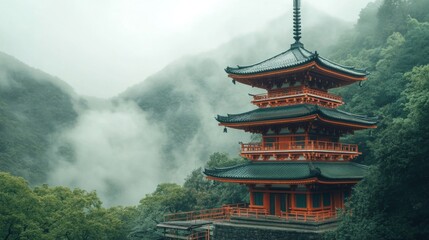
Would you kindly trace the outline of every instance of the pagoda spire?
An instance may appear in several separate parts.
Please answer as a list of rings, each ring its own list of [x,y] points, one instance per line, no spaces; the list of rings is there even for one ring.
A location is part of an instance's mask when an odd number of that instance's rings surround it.
[[[300,11],[301,5],[301,1],[299,0],[293,0],[293,33],[295,41],[296,42],[291,45],[291,48],[296,48],[305,46],[300,42],[301,34],[301,9]]]

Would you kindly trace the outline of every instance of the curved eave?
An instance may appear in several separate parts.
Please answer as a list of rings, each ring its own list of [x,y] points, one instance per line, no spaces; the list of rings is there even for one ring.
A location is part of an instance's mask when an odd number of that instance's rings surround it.
[[[355,179],[333,179],[325,180],[314,177],[303,179],[286,180],[266,179],[247,179],[231,178],[227,178],[215,177],[207,175],[206,177],[207,179],[222,182],[236,183],[243,184],[295,184],[311,184],[315,183],[326,184],[355,184],[361,180],[363,178]]]
[[[229,77],[237,81],[245,83],[242,80],[248,80],[260,78],[277,76],[282,75],[305,71],[308,70],[317,71],[331,76],[344,81],[350,81],[352,82],[363,81],[367,79],[367,73],[360,75],[352,75],[329,67],[316,60],[312,60],[308,62],[309,61],[287,68],[270,70],[252,73],[244,74],[239,74],[227,71],[228,67],[225,71],[227,72]]]
[[[219,123],[220,126],[222,126],[239,129],[250,127],[265,126],[263,125],[274,124],[272,125],[286,124],[299,122],[319,120],[326,123],[341,126],[347,127],[351,127],[357,129],[362,129],[377,128],[376,124],[366,124],[352,123],[345,121],[334,120],[323,117],[318,114],[312,114],[312,115],[301,117],[283,119],[263,120],[256,121],[240,122],[223,122],[219,119],[219,115],[216,119]]]
[[[342,73],[345,74],[357,77],[362,77],[366,78],[370,73],[364,69],[357,69],[354,67],[341,65],[339,64],[322,57],[318,56],[315,60],[320,65],[332,70],[333,71],[337,71]]]
[[[225,71],[228,75],[230,77],[237,80],[244,79],[249,79],[280,75],[292,73],[299,72],[310,69],[313,67],[320,71],[334,76],[340,79],[352,81],[361,81],[366,80],[366,78],[369,74],[368,72],[359,70],[352,70],[346,71],[349,67],[341,66],[323,58],[315,57],[317,58],[311,58],[307,60],[298,62],[298,63],[279,68],[269,68],[265,70],[261,71],[254,71],[246,73],[241,73],[236,70],[241,70],[247,67],[235,68],[226,67]],[[344,68],[344,70],[338,69],[333,66],[338,65],[338,67]],[[327,63],[331,63],[330,67]]]
[[[280,161],[262,161],[258,162],[253,162],[224,168],[204,169],[204,173],[208,179],[224,182],[229,182],[247,184],[253,184],[257,183],[264,184],[299,184],[320,183],[327,184],[350,183],[356,183],[365,177],[368,170],[368,166],[363,165],[351,162],[316,162],[290,161],[286,162]]]

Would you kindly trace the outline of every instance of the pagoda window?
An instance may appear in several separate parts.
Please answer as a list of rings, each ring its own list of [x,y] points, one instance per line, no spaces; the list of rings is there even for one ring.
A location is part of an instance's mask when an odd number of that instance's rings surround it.
[[[296,204],[296,208],[307,208],[307,195],[305,194],[296,194],[295,196]]]
[[[305,144],[305,136],[296,136],[294,137],[295,145],[299,147],[304,148]]]
[[[264,198],[264,194],[261,192],[253,192],[254,205],[259,206],[263,206],[264,204],[263,200]]]
[[[317,194],[313,194],[312,197],[312,207],[315,208],[320,208],[321,206],[321,194],[319,193],[315,193]]]
[[[294,136],[294,141],[299,142],[305,141],[305,135],[301,135],[297,136]]]
[[[329,192],[325,192],[324,194],[323,192],[323,206],[326,207],[331,205],[331,194]]]
[[[275,143],[277,142],[277,138],[275,137],[267,137],[265,138],[264,139],[266,148],[267,147],[274,147]]]

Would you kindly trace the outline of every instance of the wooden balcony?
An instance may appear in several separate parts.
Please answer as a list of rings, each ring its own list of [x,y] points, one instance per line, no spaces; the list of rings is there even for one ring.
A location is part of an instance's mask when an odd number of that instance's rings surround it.
[[[204,220],[211,221],[229,221],[233,217],[278,220],[309,222],[321,222],[329,219],[336,218],[336,212],[331,210],[297,211],[288,210],[287,212],[281,212],[280,215],[270,215],[267,209],[263,208],[257,208],[245,207],[241,204],[235,205],[237,206],[227,205],[220,208],[199,210],[195,211],[170,214],[164,216],[164,222],[192,221]]]
[[[284,92],[273,92],[265,94],[252,95],[254,100],[251,102],[259,107],[268,107],[283,106],[297,104],[305,103],[314,104],[320,105],[326,107],[335,108],[343,104],[342,97],[322,91],[305,87],[290,89]]]
[[[168,214],[164,215],[164,222],[179,221],[183,221],[206,220],[213,220],[211,221],[229,219],[232,210],[235,209],[239,209],[243,208],[247,205],[243,203],[238,203],[240,204],[235,204],[225,205],[219,208],[207,209],[185,212],[181,212],[170,214]]]
[[[347,161],[359,155],[357,144],[345,144],[336,142],[316,141],[297,141],[295,142],[276,142],[254,143],[241,143],[241,156],[242,156],[251,160],[317,160],[340,161]]]

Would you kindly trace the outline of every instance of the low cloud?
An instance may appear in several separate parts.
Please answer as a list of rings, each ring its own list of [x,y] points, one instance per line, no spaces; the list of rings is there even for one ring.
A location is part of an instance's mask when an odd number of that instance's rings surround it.
[[[49,176],[49,182],[54,185],[62,185],[83,188],[90,191],[95,190],[107,205],[115,205],[119,204],[128,205],[136,204],[144,195],[153,191],[158,183],[163,179],[162,172],[160,168],[161,152],[164,136],[160,127],[154,122],[150,122],[145,114],[132,102],[122,102],[115,105],[105,106],[85,111],[79,117],[75,127],[66,131],[61,135],[52,150],[53,159],[52,166]],[[63,149],[69,149],[70,155]]]

